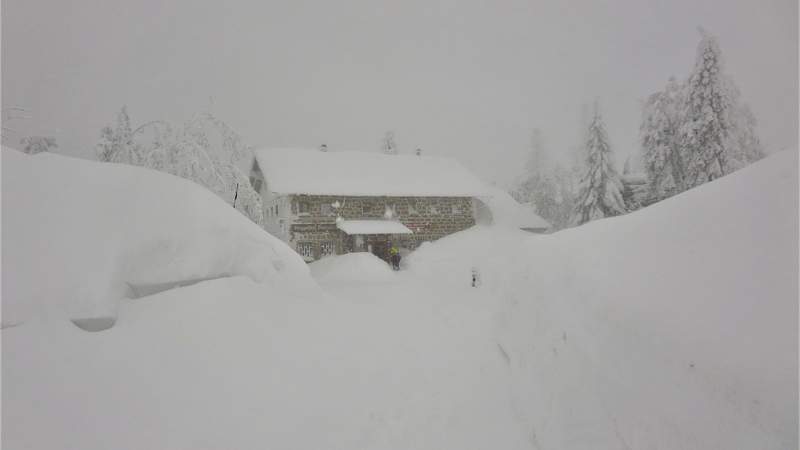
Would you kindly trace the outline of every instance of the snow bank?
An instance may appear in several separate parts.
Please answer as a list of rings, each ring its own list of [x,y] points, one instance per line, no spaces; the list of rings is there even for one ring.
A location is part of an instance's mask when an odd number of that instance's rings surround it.
[[[393,274],[385,263],[368,254],[353,254],[314,262],[310,267],[331,295],[325,296],[280,283],[256,283],[244,276],[219,279],[138,299],[122,299],[117,326],[99,333],[85,333],[61,318],[39,317],[2,331],[3,448],[63,449],[308,449],[312,448],[427,449],[797,449],[797,173],[794,155],[778,155],[736,174],[632,214],[549,235],[536,235],[501,227],[477,227],[423,246],[407,258],[408,269]],[[309,283],[302,261],[286,259],[286,264],[301,275],[296,284]],[[230,227],[238,226],[221,211],[206,220]],[[172,190],[185,189],[189,200],[201,194],[169,178]],[[470,288],[471,267],[479,268],[481,287]],[[124,167],[110,170],[150,177],[149,172]],[[193,201],[211,211],[220,200]],[[129,187],[116,178],[108,179],[123,194]],[[249,237],[249,226],[241,225],[237,233]],[[267,278],[283,278],[269,270]]]
[[[457,295],[406,279],[399,283],[337,283],[336,297],[307,297],[235,276],[134,300],[122,300],[118,325],[102,333],[86,333],[63,321],[38,320],[3,330],[3,448],[106,450],[175,449],[459,449],[527,449],[525,433],[521,434],[507,405],[507,381],[494,342],[486,339],[492,323],[491,303],[475,295]]]
[[[638,212],[545,236],[500,236],[485,227],[463,232],[423,247],[406,261],[415,273],[461,285],[468,283],[470,267],[479,267],[483,284],[480,289],[499,299],[496,338],[506,354],[513,380],[512,404],[522,425],[528,428],[534,447],[567,449],[588,448],[797,449],[798,289],[797,154],[787,152]]]
[[[2,149],[3,249],[2,317],[4,326],[24,322],[34,316],[51,315],[73,318],[115,316],[117,301],[138,289],[146,291],[156,286],[233,275],[243,275],[259,281],[293,281],[297,284],[312,284],[304,263],[291,249],[262,230],[213,194],[190,182],[165,174],[135,167],[74,159],[47,153],[31,156],[9,149]]]
[[[360,281],[364,282],[377,281],[385,281],[394,275],[392,270],[387,263],[371,253],[365,252],[360,252],[326,257],[314,262],[309,265],[312,275],[316,280],[328,282],[333,281]]]

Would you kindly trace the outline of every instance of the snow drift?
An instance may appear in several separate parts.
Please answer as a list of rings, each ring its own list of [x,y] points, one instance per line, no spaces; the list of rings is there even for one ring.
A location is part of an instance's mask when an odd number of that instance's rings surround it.
[[[487,228],[466,231],[423,247],[407,261],[416,273],[455,283],[466,283],[471,267],[478,267],[485,289],[500,299],[496,340],[506,354],[512,379],[511,402],[521,426],[526,427],[533,448],[603,448],[782,449],[797,448],[798,290],[797,155],[786,151],[743,170],[637,212],[549,235],[527,238],[500,236]]]
[[[117,326],[100,333],[85,333],[64,320],[34,320],[2,331],[3,448],[69,449],[307,449],[311,448],[430,449],[797,449],[797,155],[782,154],[702,187],[632,214],[549,235],[534,235],[504,227],[478,227],[423,246],[404,260],[408,269],[368,284],[381,263],[362,255],[322,260],[310,266],[330,295],[298,291],[295,285],[256,283],[242,276],[214,280],[137,299],[122,299]],[[283,272],[267,271],[269,279],[296,272],[296,285],[312,283],[292,255]],[[208,265],[216,272],[230,271],[228,250],[209,253]],[[237,228],[238,218],[222,220],[230,209],[210,194],[221,210],[202,220]],[[480,271],[481,287],[470,287],[472,267]],[[187,198],[199,195],[194,186],[176,186]],[[107,217],[82,206],[96,221]],[[49,156],[55,166],[73,161]],[[241,239],[249,238],[248,225],[241,225]],[[50,240],[69,237],[72,233],[54,233]],[[113,169],[148,176],[134,168]],[[192,245],[206,245],[205,237]]]
[[[487,186],[487,196],[480,197],[480,201],[484,204],[478,208],[477,213],[476,222],[480,224],[489,224],[501,227],[508,228],[524,229],[546,231],[551,225],[537,214],[533,211],[532,205],[524,205],[519,203],[507,192],[499,188],[492,186]]]
[[[2,312],[4,326],[23,322],[34,316],[47,315],[65,316],[74,319],[115,316],[117,301],[123,297],[155,291],[176,283],[241,274],[258,281],[311,283],[307,268],[296,254],[204,188],[177,177],[136,167],[74,159],[47,153],[31,156],[9,149],[2,149],[3,250]]]
[[[333,281],[355,281],[359,282],[380,281],[385,281],[394,275],[393,271],[387,263],[371,253],[365,252],[360,252],[342,255],[325,257],[309,265],[312,275],[316,280],[328,282]]]

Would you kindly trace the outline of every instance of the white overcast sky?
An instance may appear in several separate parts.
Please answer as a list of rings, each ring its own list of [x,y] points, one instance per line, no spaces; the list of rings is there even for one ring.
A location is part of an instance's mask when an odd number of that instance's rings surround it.
[[[87,0],[2,0],[2,105],[27,107],[32,118],[6,124],[15,130],[3,141],[13,145],[26,134],[55,135],[63,153],[90,158],[101,127],[112,121],[117,110],[127,104],[134,124],[158,118],[180,123],[196,112],[210,110],[241,132],[248,142],[258,146],[315,146],[324,142],[333,149],[377,150],[383,132],[392,129],[401,151],[410,152],[418,145],[430,154],[453,155],[485,178],[505,184],[523,163],[532,127],[540,127],[549,150],[560,155],[578,140],[581,107],[598,97],[620,165],[626,155],[636,150],[641,100],[662,87],[669,76],[686,77],[694,63],[699,24],[719,39],[728,70],[758,118],[761,138],[770,151],[797,147],[798,97],[798,13],[796,0],[638,0],[484,1],[462,0],[331,1]]]

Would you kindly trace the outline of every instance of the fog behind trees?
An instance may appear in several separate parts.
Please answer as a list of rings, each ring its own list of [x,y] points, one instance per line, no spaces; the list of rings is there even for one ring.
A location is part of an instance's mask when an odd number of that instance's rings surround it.
[[[326,2],[257,3],[197,1],[155,2],[9,0],[3,3],[2,108],[24,106],[31,118],[17,120],[3,143],[18,147],[25,136],[51,136],[59,143],[56,151],[93,159],[99,134],[124,104],[135,118],[179,123],[204,110],[225,120],[253,145],[296,145],[380,151],[385,131],[393,130],[398,152],[453,155],[484,178],[506,184],[517,174],[529,153],[531,129],[540,128],[551,154],[564,160],[570,148],[580,143],[582,112],[598,98],[619,169],[626,156],[637,150],[642,101],[665,85],[670,75],[685,76],[693,66],[699,24],[718,37],[731,75],[759,121],[758,132],[767,152],[797,145],[797,3],[792,1],[686,1],[662,3],[634,1],[594,2],[411,2],[330,4]]]

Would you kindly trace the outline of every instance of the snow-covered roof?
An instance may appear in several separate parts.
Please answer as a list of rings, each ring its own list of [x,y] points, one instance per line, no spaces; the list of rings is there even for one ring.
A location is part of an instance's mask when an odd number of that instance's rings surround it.
[[[412,231],[401,223],[396,221],[382,220],[337,220],[337,227],[349,235],[362,234],[412,234]]]
[[[458,162],[450,158],[412,155],[386,155],[378,152],[328,151],[301,149],[262,149],[254,151],[256,159],[271,192],[286,194],[344,195],[361,196],[476,197],[485,193],[486,185]]]

